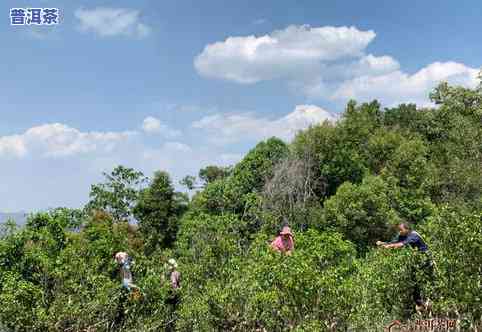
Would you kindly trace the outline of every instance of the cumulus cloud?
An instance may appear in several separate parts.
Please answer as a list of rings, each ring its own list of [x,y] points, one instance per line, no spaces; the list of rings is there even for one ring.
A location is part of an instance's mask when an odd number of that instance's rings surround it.
[[[416,102],[423,105],[427,103],[427,97],[430,91],[441,81],[446,81],[451,84],[464,86],[474,88],[478,83],[478,70],[455,62],[436,62],[425,67],[414,74],[410,75],[399,70],[380,75],[362,75],[353,79],[343,82],[335,92],[332,97],[335,99],[340,99],[344,100],[350,98],[361,100],[368,100],[373,98],[377,98],[384,103],[389,104],[395,104],[403,102]]]
[[[77,129],[58,123],[51,124],[46,124],[30,128],[22,134],[0,137],[0,156],[16,157],[20,158],[26,156],[32,152],[38,153],[42,156],[49,157],[59,157],[98,151],[111,151],[119,144],[127,140],[137,133],[128,131],[122,132],[82,132]]]
[[[52,123],[35,126],[28,129],[23,133],[19,134],[4,136],[0,136],[0,157],[12,157],[21,158],[33,153],[38,156],[51,157],[68,156],[93,152],[111,152],[117,147],[128,141],[133,142],[132,138],[136,137],[143,132],[147,134],[154,134],[159,136],[164,139],[171,139],[181,136],[181,131],[172,128],[155,117],[149,116],[142,121],[142,132],[134,130],[120,131],[116,132],[110,131],[93,131],[83,132],[77,129],[61,123]],[[180,143],[168,142],[164,143],[172,149],[185,150],[188,148]]]
[[[319,70],[320,63],[324,61],[332,61],[348,57],[359,57],[368,44],[374,39],[375,35],[374,31],[361,31],[354,27],[323,27],[313,28],[307,25],[301,26],[290,26],[283,30],[278,30],[260,37],[253,36],[241,37],[229,37],[225,41],[208,44],[200,54],[195,58],[194,65],[199,74],[206,77],[224,79],[247,84],[277,78],[295,78],[301,75],[308,75],[315,69]]]
[[[167,142],[164,144],[164,148],[172,151],[181,152],[192,152],[192,151],[191,147],[183,143],[179,142]]]
[[[145,169],[156,170],[160,169],[168,171],[175,179],[174,183],[178,183],[178,181],[188,174],[197,174],[200,168],[210,165],[216,165],[223,166],[232,164],[238,161],[242,158],[242,154],[231,153],[222,147],[213,145],[203,140],[201,145],[199,141],[194,145],[189,145],[183,142],[171,141],[164,143],[157,147],[148,148],[144,148],[141,157],[137,158],[137,162],[141,163],[140,169]]]
[[[4,171],[1,180],[8,192],[0,193],[0,198],[6,207],[13,210],[22,209],[42,209],[59,205],[77,207],[88,198],[89,184],[101,181],[101,172],[108,172],[118,165],[124,165],[141,171],[148,176],[158,170],[167,170],[172,177],[174,186],[187,174],[197,174],[200,168],[213,164],[220,165],[229,165],[241,159],[246,147],[227,147],[210,144],[208,135],[203,131],[188,130],[186,140],[167,139],[161,135],[147,136],[141,128],[137,131],[109,131],[105,130],[93,131],[82,130],[60,123],[48,123],[43,125],[33,126],[29,129],[9,135],[0,136],[0,158]],[[159,128],[156,121],[146,121],[155,128]]]
[[[14,135],[8,136],[0,137],[0,156],[9,156],[22,157],[26,155],[27,151],[24,141],[20,135]]]
[[[181,132],[178,130],[170,128],[169,126],[163,123],[158,119],[154,117],[150,116],[146,117],[143,121],[142,128],[145,133],[152,134],[159,134],[167,138],[172,138],[177,137],[181,135]]]
[[[370,77],[387,74],[399,69],[400,65],[397,60],[389,56],[382,56],[378,57],[370,54],[359,58],[360,59],[339,63],[327,63],[320,65],[320,73],[322,73],[322,77],[318,75],[315,71],[311,79],[305,79],[300,81],[296,81],[291,82],[292,88],[302,91],[303,94],[312,98],[320,98],[333,99],[333,91],[337,89],[341,83],[363,76]]]
[[[453,62],[435,62],[424,67],[414,74],[404,72],[397,60],[390,56],[367,54],[366,49],[376,36],[375,32],[359,30],[355,27],[312,27],[304,26],[290,26],[283,30],[278,30],[262,36],[229,37],[225,40],[206,45],[204,49],[194,60],[194,65],[198,73],[205,77],[222,79],[244,84],[253,84],[258,82],[277,79],[286,81],[291,89],[313,99],[324,99],[343,102],[353,98],[363,100],[377,99],[390,105],[400,102],[413,102],[428,104],[428,93],[442,80],[472,88],[476,83],[477,69]]]
[[[315,105],[297,105],[294,111],[281,118],[272,120],[267,118],[257,117],[253,113],[233,114],[216,114],[207,116],[193,123],[191,127],[205,130],[210,133],[211,142],[220,144],[224,144],[238,142],[244,140],[258,140],[273,136],[276,136],[286,140],[292,139],[297,132],[310,126],[311,125],[325,121],[333,122],[337,120],[337,116]]]
[[[99,7],[92,9],[77,9],[74,14],[79,21],[79,27],[81,31],[92,32],[102,37],[122,36],[126,36],[142,38],[148,36],[151,30],[150,27],[140,21],[140,11],[126,8],[118,8]]]

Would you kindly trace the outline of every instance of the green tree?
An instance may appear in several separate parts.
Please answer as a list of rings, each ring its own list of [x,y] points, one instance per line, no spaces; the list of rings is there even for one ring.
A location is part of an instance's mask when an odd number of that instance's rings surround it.
[[[132,209],[138,198],[141,187],[147,180],[142,173],[120,165],[115,168],[110,174],[103,173],[106,180],[104,183],[96,184],[91,186],[91,190],[89,195],[90,200],[86,206],[86,210],[89,211],[100,209],[112,214],[115,220],[118,221],[129,219],[132,215]]]
[[[233,169],[229,176],[222,179],[218,179],[208,184],[203,191],[193,198],[193,207],[210,213],[217,214],[225,212],[236,213],[242,215],[245,213],[250,201],[250,194],[261,192],[266,181],[273,176],[274,167],[280,161],[288,155],[288,147],[284,142],[276,138],[271,138],[266,141],[258,143]]]
[[[433,316],[457,319],[461,331],[477,331],[482,327],[481,298],[482,216],[481,127],[482,87],[469,89],[442,84],[431,94],[437,108],[419,108],[411,104],[382,110],[377,101],[358,105],[352,100],[339,121],[316,125],[299,133],[290,145],[274,137],[258,144],[230,170],[210,165],[198,174],[204,184],[189,203],[188,196],[175,192],[167,172],[158,172],[146,186],[142,173],[120,166],[106,176],[106,182],[92,186],[91,200],[83,211],[60,208],[30,215],[25,226],[15,229],[9,225],[0,235],[0,329],[8,331],[193,331],[378,331],[395,319],[415,319],[412,291],[417,284],[432,301]],[[394,232],[391,226],[402,218],[412,221],[427,243],[436,266],[434,275],[421,274],[420,263],[426,256],[408,246],[396,251],[374,248],[374,241],[389,239]],[[122,249],[133,258],[132,270],[135,282],[142,290],[142,300],[133,299],[121,286],[118,266],[112,256]],[[285,219],[294,231],[295,249],[290,257],[274,252],[268,246]],[[175,291],[181,300],[178,306],[173,306],[167,259],[176,257],[181,275],[181,288]],[[128,222],[133,212],[140,225]]]
[[[136,205],[133,210],[134,216],[139,222],[140,229],[145,239],[146,249],[150,252],[154,251],[157,247],[163,248],[171,246],[174,241],[176,236],[179,218],[187,207],[185,199],[181,194],[175,192],[169,176],[166,172],[159,171],[154,174],[154,178],[148,187],[141,191]]]
[[[221,167],[211,165],[201,169],[199,172],[199,178],[203,181],[204,185],[206,185],[217,180],[225,178],[229,175],[231,171],[231,167]]]
[[[413,289],[416,281],[420,282],[424,280],[415,278],[417,265],[421,258],[419,253],[408,248],[398,250],[375,249],[368,252],[366,256],[356,261],[356,270],[349,278],[345,278],[339,287],[339,296],[343,299],[341,303],[349,327],[355,331],[380,331],[392,321],[410,319],[415,312],[413,297]]]
[[[430,197],[430,191],[432,187],[435,175],[435,167],[429,160],[429,150],[425,143],[418,138],[402,141],[398,147],[393,152],[390,158],[382,172],[382,177],[391,185],[393,196],[393,205],[400,215],[411,222],[415,223],[419,223],[423,221],[432,213],[433,207]]]
[[[456,206],[444,205],[437,210],[422,230],[427,236],[437,269],[436,287],[431,297],[435,302],[434,311],[439,317],[450,316],[460,320],[462,329],[470,331],[474,330],[477,324],[482,325],[482,300],[480,290],[482,279],[482,217],[481,210],[474,211],[461,204]]]
[[[293,143],[293,148],[297,157],[311,156],[318,167],[315,173],[317,178],[322,179],[324,185],[318,189],[318,194],[323,200],[335,194],[339,186],[345,182],[360,183],[368,171],[369,164],[366,155],[370,138],[374,132],[382,127],[382,114],[379,103],[375,101],[357,106],[353,100],[347,106],[346,110],[339,122],[335,125],[325,123],[311,128],[297,135]]]
[[[242,212],[245,203],[243,196],[252,192],[260,192],[268,179],[273,176],[274,166],[288,154],[288,147],[284,142],[277,138],[273,137],[264,142],[258,143],[254,149],[250,150],[246,156],[233,168],[231,176],[227,178],[226,191],[226,195],[231,205],[236,212]]]
[[[309,230],[296,236],[295,250],[292,256],[283,256],[268,249],[265,234],[260,234],[246,256],[236,256],[226,257],[226,263],[215,267],[223,273],[216,276],[211,275],[206,281],[206,283],[199,295],[186,297],[180,312],[182,319],[181,330],[201,328],[205,330],[239,330],[252,331],[263,328],[269,331],[285,331],[289,329],[313,324],[324,329],[332,325],[336,319],[335,313],[337,309],[337,282],[348,275],[355,255],[355,249],[351,243],[343,240],[339,234],[329,233],[320,233],[314,230]]]
[[[383,181],[380,177],[369,176],[364,179],[362,183],[358,185],[347,182],[340,186],[336,194],[326,201],[324,208],[323,222],[320,226],[324,229],[333,229],[341,233],[349,240],[356,244],[358,249],[362,252],[373,246],[377,240],[387,238],[392,232],[392,226],[398,222],[399,218],[396,212],[392,207],[390,189],[387,183]]]
[[[192,190],[196,188],[197,188],[196,183],[197,180],[195,176],[189,175],[188,175],[181,179],[179,183],[183,186],[185,186],[188,190]]]

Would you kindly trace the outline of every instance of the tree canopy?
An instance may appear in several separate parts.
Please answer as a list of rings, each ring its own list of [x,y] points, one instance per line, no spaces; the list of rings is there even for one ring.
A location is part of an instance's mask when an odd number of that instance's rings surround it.
[[[415,311],[411,291],[417,283],[432,302],[432,317],[455,318],[461,331],[480,331],[482,324],[481,282],[482,269],[482,88],[470,89],[442,84],[430,94],[435,106],[420,108],[410,103],[384,109],[377,101],[361,104],[351,101],[337,123],[320,123],[302,131],[289,144],[273,137],[255,145],[238,164],[228,167],[211,165],[199,170],[199,180],[189,176],[184,183],[193,191],[190,196],[175,190],[168,172],[158,171],[149,179],[135,170],[120,165],[105,175],[105,182],[92,185],[89,202],[80,210],[60,208],[30,215],[26,227],[5,226],[0,235],[0,329],[10,331],[378,331],[392,321],[425,317]],[[419,268],[426,257],[415,249],[385,250],[376,247],[376,240],[387,241],[397,236],[395,225],[401,221],[410,225],[425,239],[435,263],[434,275],[426,277]],[[119,268],[112,257],[117,251],[125,251],[133,258],[132,271],[135,283],[143,291],[140,299],[132,298],[121,286]],[[271,251],[268,244],[287,223],[293,231],[295,247],[291,256]],[[176,258],[182,285],[174,294],[178,302],[174,304],[167,263],[170,258]]]

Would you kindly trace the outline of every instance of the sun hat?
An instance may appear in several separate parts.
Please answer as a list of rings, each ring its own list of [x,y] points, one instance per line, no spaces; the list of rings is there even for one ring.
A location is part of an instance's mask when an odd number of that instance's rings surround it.
[[[292,232],[291,231],[290,227],[286,226],[285,225],[280,233],[280,235],[288,235],[293,236]]]
[[[168,264],[172,267],[177,268],[177,263],[175,259],[172,258],[168,260]]]
[[[115,259],[118,263],[122,264],[125,260],[126,261],[129,256],[128,255],[126,252],[117,252],[115,255]]]

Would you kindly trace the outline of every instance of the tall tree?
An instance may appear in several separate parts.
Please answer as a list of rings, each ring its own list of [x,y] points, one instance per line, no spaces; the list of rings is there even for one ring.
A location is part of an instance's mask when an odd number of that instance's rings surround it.
[[[139,222],[140,230],[144,236],[145,240],[146,249],[151,252],[158,247],[164,248],[169,246],[174,242],[177,231],[177,221],[179,217],[184,211],[187,206],[187,199],[179,193],[175,192],[168,173],[161,171],[156,172],[152,181],[148,187],[141,191],[138,201],[133,211],[135,217]]]
[[[231,172],[231,167],[222,167],[211,165],[201,169],[199,172],[199,177],[204,183],[206,185],[209,183],[216,181],[216,180],[226,178]]]
[[[106,179],[105,183],[96,184],[91,186],[90,200],[86,206],[86,211],[103,210],[111,214],[116,221],[125,220],[129,219],[132,215],[132,209],[138,198],[142,184],[146,182],[147,178],[142,173],[126,167],[119,165],[110,173],[103,173]]]

